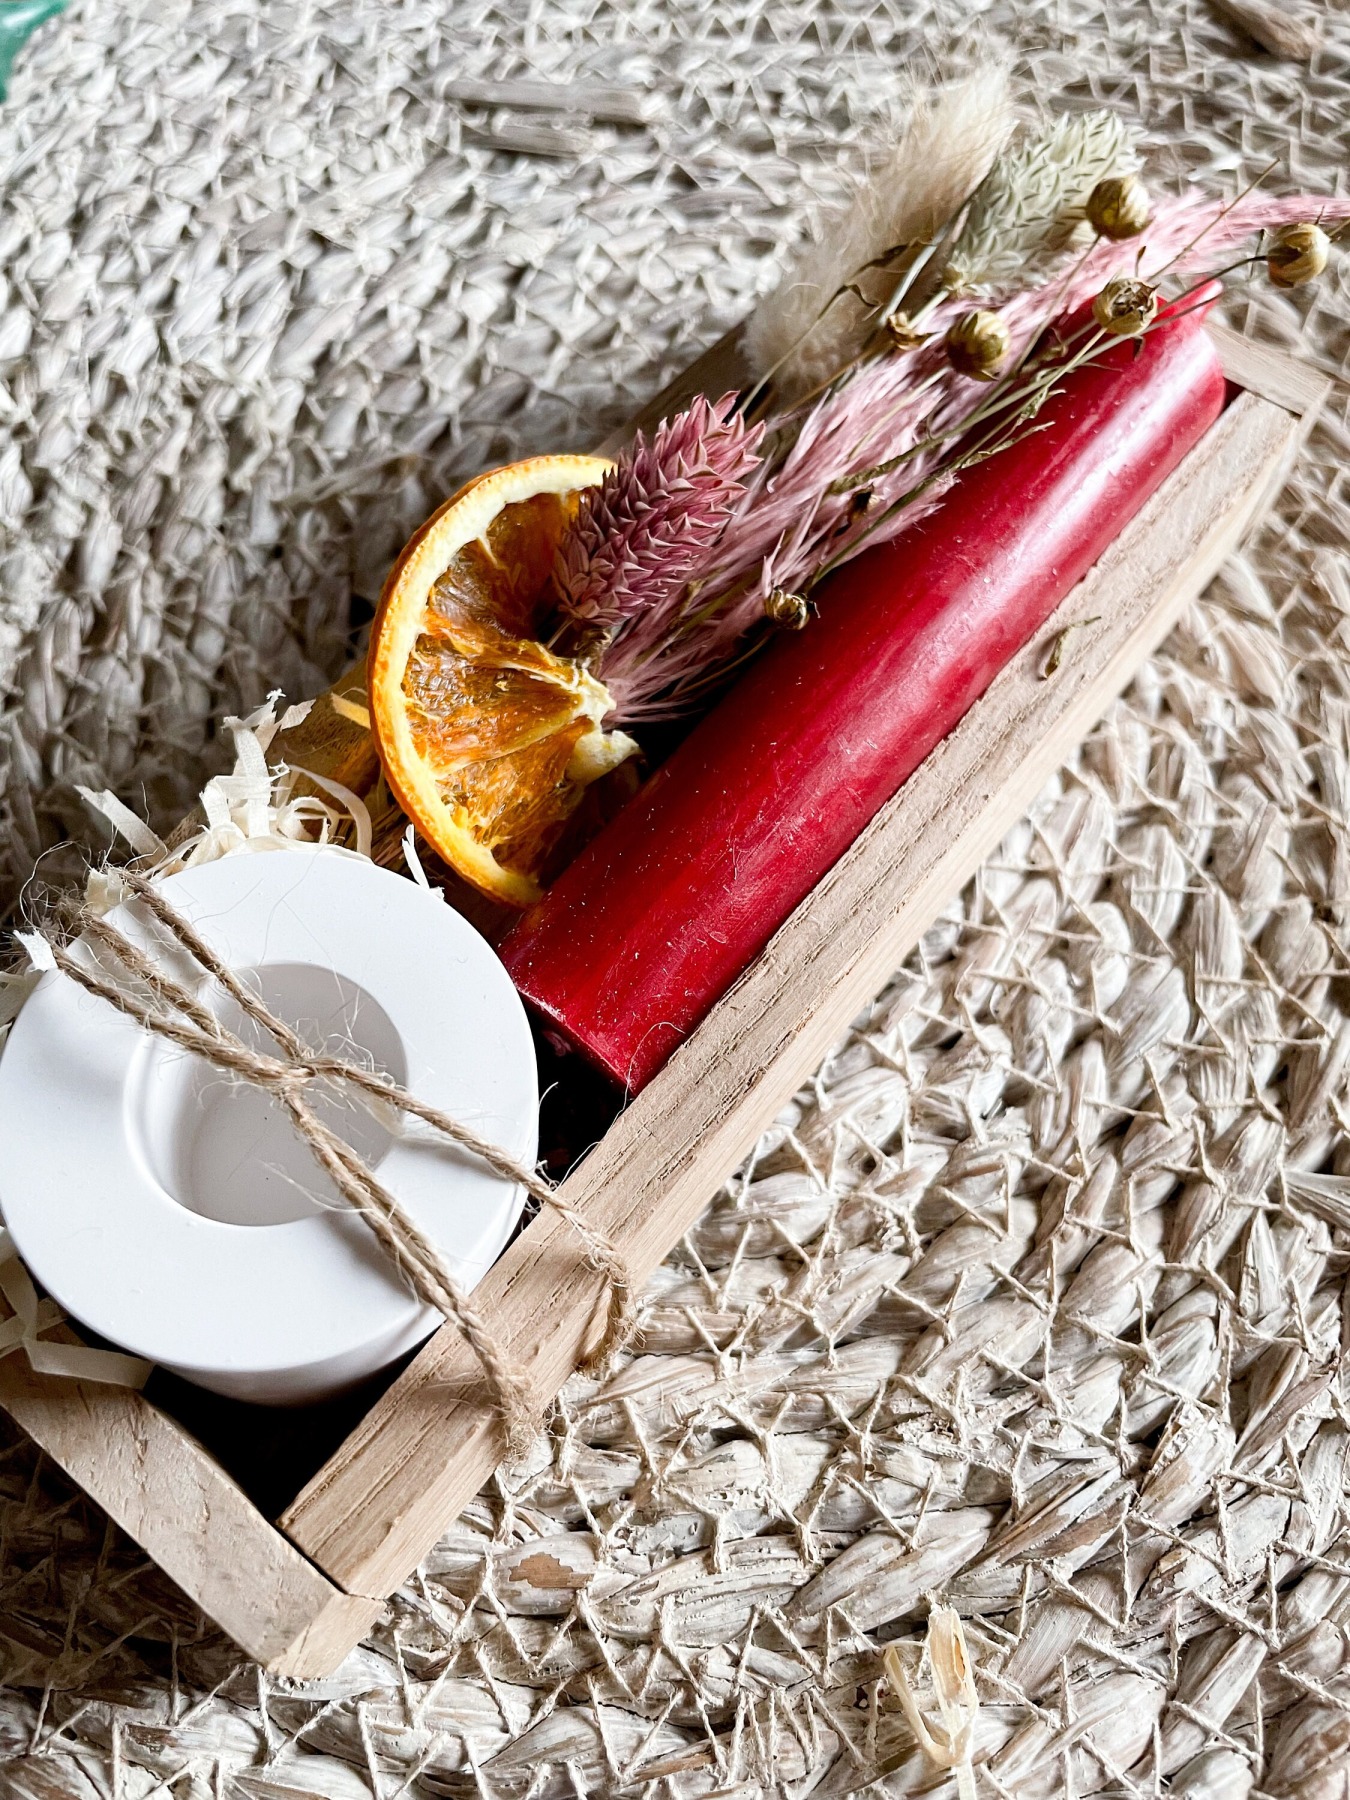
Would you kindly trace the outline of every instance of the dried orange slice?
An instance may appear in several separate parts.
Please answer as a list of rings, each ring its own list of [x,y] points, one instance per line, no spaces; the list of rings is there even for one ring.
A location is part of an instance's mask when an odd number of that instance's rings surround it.
[[[410,539],[386,582],[372,633],[368,669],[371,724],[389,785],[400,805],[443,859],[482,891],[516,906],[529,905],[541,892],[540,870],[586,786],[637,750],[630,737],[600,728],[612,703],[607,689],[581,663],[555,655],[535,635],[553,602],[550,575],[557,545],[575,515],[581,491],[600,481],[610,464],[598,457],[569,455],[530,458],[478,477],[443,504]]]

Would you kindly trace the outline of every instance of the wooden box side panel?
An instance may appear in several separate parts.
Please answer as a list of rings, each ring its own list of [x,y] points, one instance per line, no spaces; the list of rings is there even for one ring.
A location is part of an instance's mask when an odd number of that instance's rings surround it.
[[[36,1375],[18,1353],[0,1360],[0,1406],[250,1655],[281,1673],[291,1673],[292,1653],[298,1648],[307,1663],[340,1661],[378,1615],[380,1602],[340,1591],[264,1518],[247,1496],[194,1438],[139,1394],[110,1386]]]
[[[563,1192],[617,1243],[637,1280],[646,1277],[699,1214],[715,1187],[999,839],[1231,550],[1283,478],[1304,428],[1300,419],[1273,402],[1244,393],[1052,619],[1040,641],[1018,657],[785,925],[758,961],[611,1129]],[[437,1334],[282,1518],[281,1525],[342,1587],[365,1594],[386,1593],[405,1576],[491,1472],[500,1448],[475,1362],[457,1333],[449,1326]],[[557,1392],[585,1346],[600,1297],[598,1281],[565,1223],[542,1218],[513,1245],[476,1290],[482,1314],[530,1375],[540,1405]],[[1069,622],[1077,625],[1069,655],[1053,680],[1041,679],[1047,643]]]

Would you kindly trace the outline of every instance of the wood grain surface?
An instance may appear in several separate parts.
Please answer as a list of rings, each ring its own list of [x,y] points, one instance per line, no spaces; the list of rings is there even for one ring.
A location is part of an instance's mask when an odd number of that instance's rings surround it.
[[[380,1601],[342,1593],[276,1530],[193,1436],[140,1395],[123,1388],[34,1374],[20,1353],[0,1359],[0,1405],[248,1654],[282,1674],[298,1666],[334,1665],[368,1629],[380,1610]],[[49,1337],[80,1341],[63,1327]]]

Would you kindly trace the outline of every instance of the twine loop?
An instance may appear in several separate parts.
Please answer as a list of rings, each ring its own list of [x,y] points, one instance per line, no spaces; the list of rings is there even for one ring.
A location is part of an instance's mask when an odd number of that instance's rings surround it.
[[[117,871],[121,882],[190,957],[273,1042],[276,1054],[251,1047],[162,966],[103,917],[84,907],[74,917],[75,932],[105,952],[135,984],[119,981],[50,938],[46,939],[57,968],[85,991],[116,1008],[143,1029],[275,1098],[346,1204],[366,1223],[387,1255],[422,1300],[458,1327],[484,1371],[512,1453],[523,1451],[535,1430],[535,1411],[527,1378],[506,1353],[455,1280],[435,1244],[352,1148],[314,1110],[310,1090],[317,1084],[346,1084],[370,1104],[416,1119],[561,1216],[584,1245],[586,1264],[606,1281],[608,1296],[603,1334],[583,1366],[600,1373],[632,1335],[633,1285],[618,1249],[536,1172],[472,1129],[416,1096],[388,1076],[310,1047],[292,1027],[276,1017],[148,878],[126,869]]]

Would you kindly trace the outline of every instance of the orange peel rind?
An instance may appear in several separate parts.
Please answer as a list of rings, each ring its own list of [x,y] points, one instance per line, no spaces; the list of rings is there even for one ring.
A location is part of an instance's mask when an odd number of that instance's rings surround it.
[[[517,907],[529,906],[542,892],[540,870],[586,786],[624,761],[638,748],[626,734],[602,729],[612,701],[606,687],[581,663],[555,654],[534,635],[554,602],[549,579],[558,542],[576,514],[581,491],[599,482],[610,465],[600,457],[567,455],[530,458],[480,476],[444,503],[409,540],[385,584],[372,633],[367,675],[372,729],[391,791],[403,809],[444,861],[486,894]]]

